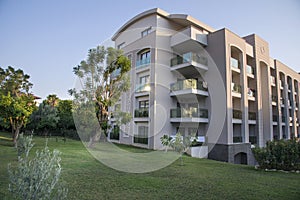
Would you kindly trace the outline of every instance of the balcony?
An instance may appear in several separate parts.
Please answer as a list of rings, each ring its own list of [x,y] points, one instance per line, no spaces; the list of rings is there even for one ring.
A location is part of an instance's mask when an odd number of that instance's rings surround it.
[[[230,65],[232,70],[237,72],[240,73],[240,64],[238,60],[234,58],[231,57],[230,60]]]
[[[148,57],[146,58],[145,58],[141,60],[137,60],[136,63],[136,69],[139,69],[147,66],[151,63],[151,59],[152,58]]]
[[[187,96],[196,94],[197,95],[208,96],[208,90],[207,83],[203,81],[198,81],[195,79],[185,79],[187,80],[182,80],[175,83],[173,83],[170,85],[170,89],[171,91],[170,96],[176,96],[187,95]]]
[[[242,143],[243,141],[243,140],[242,136],[233,136],[233,143]]]
[[[298,110],[298,106],[299,108],[298,102],[294,102],[295,111],[296,110]]]
[[[286,117],[284,116],[282,116],[282,123],[286,123]]]
[[[232,96],[241,98],[241,92],[242,90],[241,85],[234,83],[232,83],[232,93],[233,91]]]
[[[283,90],[284,88],[284,83],[281,79],[279,82],[280,89]]]
[[[285,106],[285,102],[283,98],[281,96],[280,100],[280,104],[282,108],[283,107]]]
[[[189,122],[204,123],[208,123],[208,110],[206,109],[201,109],[193,107],[189,108],[175,108],[170,110],[170,121],[173,122]]]
[[[291,103],[291,102],[292,101],[288,100],[288,106],[290,110],[292,108]]]
[[[182,49],[187,47],[192,48],[196,48],[200,45],[204,45],[207,46],[207,35],[202,33],[202,32],[195,28],[191,26],[187,28],[182,30],[171,36],[171,47],[178,49]]]
[[[277,104],[277,99],[278,97],[274,95],[271,96],[272,104],[272,105],[276,106]]]
[[[208,65],[208,61],[206,57],[197,54],[195,53],[189,52],[184,54],[181,56],[177,56],[171,59],[170,61],[171,71],[177,71],[183,75],[187,76],[197,74],[199,73],[198,70],[203,71],[203,72],[208,70],[207,65]]]
[[[247,91],[248,96],[248,100],[255,101],[255,93],[256,93],[254,89],[248,88],[248,93]]]
[[[139,109],[135,109],[134,116],[136,118],[143,118],[148,117],[149,110],[148,109],[150,108],[141,108]]]
[[[249,112],[248,115],[248,119],[251,120],[256,120],[256,112]]]
[[[274,76],[270,76],[270,80],[271,86],[276,86],[275,76],[274,78]]]
[[[257,136],[249,136],[249,142],[252,144],[257,144]]]
[[[256,124],[256,113],[254,112],[248,112],[248,124]]]
[[[240,110],[233,109],[233,118],[236,119],[242,119],[242,111]]]
[[[254,78],[254,70],[252,66],[248,65],[246,67],[247,76],[253,78]]]
[[[277,115],[273,115],[272,117],[272,121],[273,125],[278,125],[278,116]]]
[[[237,124],[241,124],[242,122],[242,111],[240,110],[233,109],[232,112],[232,123]]]
[[[291,93],[292,89],[291,85],[288,85],[288,92]]]
[[[147,83],[143,84],[137,84],[136,87],[135,92],[135,96],[142,96],[149,95],[149,93],[151,89],[150,83]]]

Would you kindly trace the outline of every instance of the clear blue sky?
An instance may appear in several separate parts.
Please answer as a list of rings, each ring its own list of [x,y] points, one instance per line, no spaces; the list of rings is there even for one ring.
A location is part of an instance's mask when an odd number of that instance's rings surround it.
[[[188,14],[216,29],[225,27],[241,36],[256,33],[269,42],[271,56],[280,60],[297,71],[300,71],[300,0],[268,0],[264,1],[254,0],[245,2],[240,0],[211,1],[193,0],[142,0],[97,1],[93,0],[28,0],[24,1],[10,0],[0,0],[0,67],[11,66],[22,69],[29,74],[34,85],[33,92],[43,98],[52,93],[58,94],[61,99],[70,98],[66,91],[73,87],[75,78],[72,72],[73,67],[86,57],[88,49],[95,47],[112,36],[119,27],[132,17],[146,10],[157,7],[161,8],[170,13],[179,13]]]

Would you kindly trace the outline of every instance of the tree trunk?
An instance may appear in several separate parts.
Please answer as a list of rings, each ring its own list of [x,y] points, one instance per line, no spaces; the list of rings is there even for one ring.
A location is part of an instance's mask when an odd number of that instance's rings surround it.
[[[20,129],[18,126],[15,130],[13,129],[12,128],[13,136],[13,142],[16,149],[17,147],[17,141],[19,134]]]
[[[89,148],[93,148],[96,143],[99,142],[101,135],[101,130],[99,131],[96,130],[96,134],[90,137],[90,139],[88,145]]]

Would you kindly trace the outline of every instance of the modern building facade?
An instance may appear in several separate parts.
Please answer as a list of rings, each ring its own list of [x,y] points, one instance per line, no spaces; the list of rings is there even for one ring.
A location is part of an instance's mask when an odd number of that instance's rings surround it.
[[[264,146],[268,140],[287,139],[300,136],[299,121],[300,116],[299,107],[299,89],[300,75],[290,68],[279,61],[270,57],[268,43],[256,34],[241,37],[226,29],[215,30],[190,16],[181,14],[170,14],[158,8],[143,12],[126,22],[115,34],[112,39],[115,43],[116,48],[122,49],[132,62],[132,69],[130,73],[131,88],[120,100],[112,110],[119,108],[123,111],[132,113],[133,120],[129,123],[113,130],[119,134],[111,134],[111,139],[123,143],[154,149],[162,149],[160,137],[166,134],[172,136],[179,132],[183,135],[196,134],[198,141],[203,145],[196,150],[196,156],[234,163],[254,164],[254,159],[250,149],[252,145]]]

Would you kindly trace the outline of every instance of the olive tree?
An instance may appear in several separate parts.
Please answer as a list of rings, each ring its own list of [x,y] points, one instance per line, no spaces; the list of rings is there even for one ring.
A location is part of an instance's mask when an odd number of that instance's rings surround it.
[[[110,47],[106,48],[103,46],[99,46],[89,50],[87,59],[82,61],[78,66],[73,68],[74,74],[79,78],[80,88],[75,88],[68,91],[74,97],[73,106],[75,124],[78,132],[85,133],[85,137],[89,137],[89,147],[92,147],[94,143],[100,139],[100,134],[108,129],[108,121],[111,114],[108,108],[112,106],[120,99],[122,93],[129,90],[130,85],[128,73],[131,67],[130,61],[127,57],[123,55],[122,51]],[[117,115],[121,117],[125,115]]]

